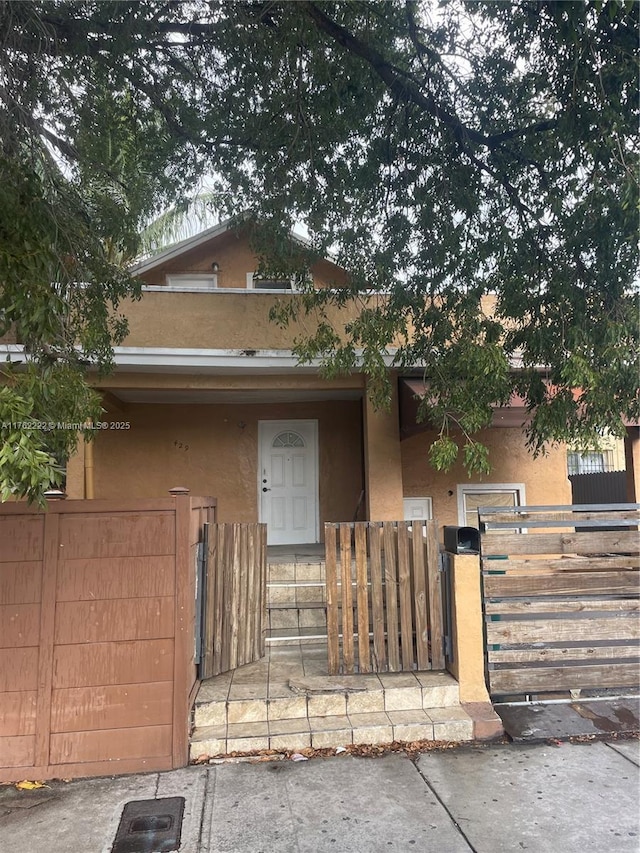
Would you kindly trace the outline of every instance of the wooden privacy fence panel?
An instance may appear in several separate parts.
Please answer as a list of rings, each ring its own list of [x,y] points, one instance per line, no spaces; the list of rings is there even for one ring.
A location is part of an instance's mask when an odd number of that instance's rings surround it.
[[[562,691],[597,688],[639,688],[640,639],[639,600],[640,543],[638,529],[640,504],[603,506],[577,505],[562,507],[518,507],[508,511],[498,508],[479,509],[488,677],[490,693],[497,695]]]
[[[185,765],[188,760],[188,722],[196,685],[194,649],[195,550],[203,522],[214,518],[215,501],[181,496],[175,499],[122,502],[104,501],[53,502],[45,512],[17,503],[0,508],[0,780],[83,776],[168,769]]]
[[[208,678],[241,666],[263,657],[265,653],[266,604],[266,524],[225,523],[210,525],[208,536],[207,579],[204,624],[204,653],[201,668],[201,678]]]
[[[436,526],[434,521],[426,521],[426,535],[421,525],[399,522],[361,522],[353,524],[325,524],[327,620],[329,674],[368,672],[444,669],[443,625]]]

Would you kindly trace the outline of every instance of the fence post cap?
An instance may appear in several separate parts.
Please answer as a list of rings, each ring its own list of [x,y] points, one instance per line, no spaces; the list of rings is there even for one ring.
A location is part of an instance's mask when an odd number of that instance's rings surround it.
[[[177,486],[169,489],[169,494],[174,497],[182,495],[187,495],[191,492],[188,488],[181,486]]]
[[[46,500],[64,500],[67,498],[67,494],[63,490],[57,489],[49,489],[44,492],[44,496]]]

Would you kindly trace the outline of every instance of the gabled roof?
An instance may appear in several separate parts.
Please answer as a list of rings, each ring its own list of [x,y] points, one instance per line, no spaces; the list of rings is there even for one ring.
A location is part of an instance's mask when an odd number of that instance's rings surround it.
[[[182,255],[200,246],[217,237],[235,230],[251,217],[248,213],[243,215],[231,217],[216,225],[212,226],[197,234],[180,241],[146,259],[132,265],[129,270],[133,276],[141,276],[153,270],[157,267]],[[313,248],[310,241],[300,235],[290,231],[290,239],[309,249]],[[329,256],[324,259],[335,265],[336,261]]]
[[[131,273],[139,276],[151,271],[160,265],[202,245],[214,238],[233,230],[238,225],[238,217],[232,217],[197,234],[180,241],[144,260],[133,264],[130,268]]]

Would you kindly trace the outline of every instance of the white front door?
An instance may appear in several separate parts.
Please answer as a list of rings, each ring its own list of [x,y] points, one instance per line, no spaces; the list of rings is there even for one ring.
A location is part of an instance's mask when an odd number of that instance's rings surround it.
[[[292,420],[287,421],[259,421],[259,495],[260,521],[267,524],[267,544],[296,544],[318,542],[318,463],[317,420]]]

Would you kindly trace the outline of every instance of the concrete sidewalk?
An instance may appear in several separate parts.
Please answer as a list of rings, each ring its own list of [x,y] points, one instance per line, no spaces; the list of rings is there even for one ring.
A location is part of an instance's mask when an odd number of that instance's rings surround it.
[[[426,851],[430,853],[509,853],[513,851],[579,853],[636,853],[640,848],[640,745],[636,739],[582,744],[468,746],[422,754],[415,761],[400,753],[378,758],[355,758],[345,754],[303,762],[281,761],[192,767],[165,773],[57,783],[33,792],[21,792],[10,786],[0,787],[0,853],[110,853],[125,803],[134,800],[181,796],[186,800],[180,852],[187,853],[381,853],[385,851]],[[138,848],[151,853],[153,846]]]

